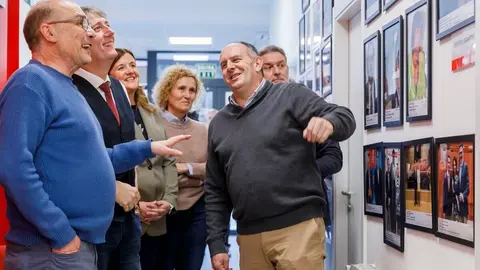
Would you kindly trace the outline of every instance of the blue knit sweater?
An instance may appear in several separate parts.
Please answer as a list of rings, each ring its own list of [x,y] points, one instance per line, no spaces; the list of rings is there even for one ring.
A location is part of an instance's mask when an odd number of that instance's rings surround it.
[[[4,187],[7,203],[7,217],[10,223],[10,229],[5,238],[11,242],[26,246],[38,244],[43,238],[49,240],[53,249],[67,245],[77,234],[82,240],[94,243],[104,243],[105,234],[112,220],[115,200],[115,174],[129,169],[149,158],[153,157],[150,141],[143,142],[137,141],[119,145],[112,149],[107,149],[103,142],[101,126],[85,100],[74,85],[71,78],[54,69],[33,60],[11,77],[0,96],[0,184]]]

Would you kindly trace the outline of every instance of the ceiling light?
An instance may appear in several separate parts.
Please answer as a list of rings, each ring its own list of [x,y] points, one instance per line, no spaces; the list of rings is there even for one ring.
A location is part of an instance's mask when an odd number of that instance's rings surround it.
[[[173,55],[173,60],[176,61],[207,61],[209,60],[209,56],[207,55],[196,55],[186,54],[183,54],[179,55]]]
[[[170,44],[175,45],[211,45],[212,43],[212,38],[210,37],[169,37],[169,40]]]

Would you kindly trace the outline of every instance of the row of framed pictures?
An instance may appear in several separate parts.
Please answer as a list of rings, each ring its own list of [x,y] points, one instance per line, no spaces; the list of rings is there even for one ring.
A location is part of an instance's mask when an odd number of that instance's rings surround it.
[[[435,12],[436,18],[436,39],[439,40],[464,27],[474,22],[475,20],[475,0],[436,0],[436,8]],[[364,0],[364,18],[365,24],[368,24],[380,16],[382,9],[383,4],[383,11],[387,11],[397,3],[402,0]]]
[[[475,151],[474,134],[461,136],[438,138],[427,138],[399,143],[378,143],[364,146],[364,214],[383,218],[384,243],[404,252],[404,227],[435,234],[436,236],[468,246],[474,247],[474,212],[475,198],[474,194],[475,164],[474,155]]]
[[[406,32],[404,36],[404,23],[402,15],[383,26],[382,33],[378,31],[366,38],[364,44],[364,130],[381,128],[381,117],[383,113],[383,125],[387,127],[399,126],[403,125],[404,93],[406,104],[406,122],[432,120],[431,55],[431,42],[429,37],[431,33],[430,18],[430,6],[428,0],[422,0],[406,10]],[[406,87],[404,87],[404,73],[406,73]],[[404,69],[404,60],[407,63]],[[379,55],[382,50],[382,57]],[[404,51],[406,56],[404,59]]]
[[[310,6],[310,0],[302,0],[302,8],[303,14],[299,22],[299,74],[302,74],[312,66],[314,57],[313,52],[315,47],[320,47],[322,41],[325,41],[331,37],[332,33],[332,18],[333,0],[317,0]]]

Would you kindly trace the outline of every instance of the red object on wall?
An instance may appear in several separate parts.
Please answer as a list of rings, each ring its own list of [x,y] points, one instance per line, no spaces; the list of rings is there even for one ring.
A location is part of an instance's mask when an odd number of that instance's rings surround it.
[[[0,8],[0,91],[2,90],[9,76],[19,68],[19,37],[20,29],[19,31],[20,23],[20,0],[6,0],[6,8]],[[0,245],[5,245],[4,237],[9,227],[6,217],[6,204],[3,189],[0,185]]]

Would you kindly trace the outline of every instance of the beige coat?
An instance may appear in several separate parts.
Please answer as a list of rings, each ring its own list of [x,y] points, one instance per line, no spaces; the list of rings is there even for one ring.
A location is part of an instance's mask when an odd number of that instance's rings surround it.
[[[139,191],[141,196],[141,200],[146,202],[164,200],[176,207],[176,201],[178,193],[178,186],[177,173],[175,163],[176,158],[160,156],[157,156],[149,160],[152,164],[152,169],[149,171],[147,162],[138,165],[136,171]],[[152,114],[145,110],[141,106],[137,106],[140,113],[146,129],[148,137],[154,141],[163,140],[167,139],[166,133],[162,123],[161,116],[157,113]],[[150,236],[159,236],[167,233],[166,224],[166,217],[159,220],[154,221],[149,224],[142,223],[142,236],[145,232]],[[137,124],[135,127],[135,135],[137,140],[145,140],[140,128]]]

